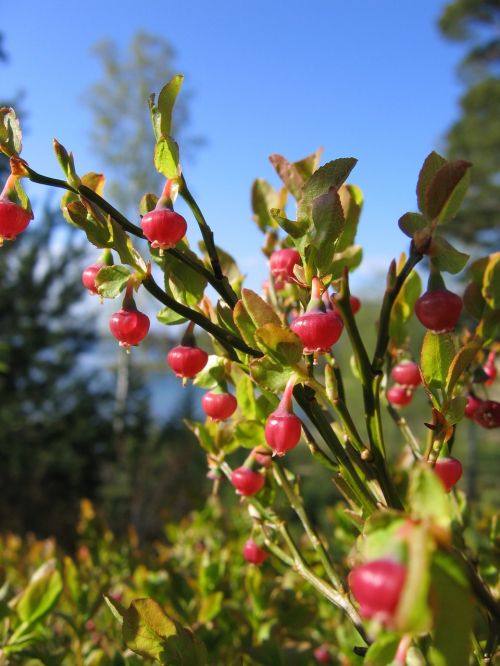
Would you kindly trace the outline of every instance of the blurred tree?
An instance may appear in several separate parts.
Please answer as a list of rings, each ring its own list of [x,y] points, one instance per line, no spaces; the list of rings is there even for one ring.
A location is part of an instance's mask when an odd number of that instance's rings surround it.
[[[148,346],[161,348],[166,342],[166,333],[159,338],[152,330],[141,347],[144,353],[128,355],[119,350],[116,366],[116,386],[113,413],[113,440],[118,462],[105,468],[106,482],[101,491],[115,526],[125,527],[131,521],[142,537],[157,535],[162,526],[162,509],[168,505],[170,516],[181,516],[200,502],[205,463],[194,438],[179,425],[180,418],[190,410],[191,389],[185,391],[176,414],[176,423],[154,423],[149,407],[148,386]],[[176,72],[174,68],[175,51],[163,37],[139,31],[132,39],[126,52],[121,52],[115,42],[106,40],[94,45],[93,52],[100,59],[104,77],[92,86],[86,98],[92,114],[91,137],[93,149],[101,161],[109,178],[107,187],[109,196],[127,215],[137,216],[139,200],[146,191],[160,193],[163,179],[153,167],[154,137],[147,100],[152,92],[157,93]],[[189,120],[188,107],[189,95],[184,90],[174,111],[174,134],[181,137]],[[191,155],[194,147],[202,143],[200,139],[183,137],[183,158]]]
[[[0,251],[0,486],[2,490],[0,521],[2,528],[24,532],[32,530],[43,535],[54,533],[66,543],[72,540],[81,496],[95,497],[102,462],[112,457],[109,412],[112,394],[91,372],[82,370],[82,355],[91,350],[95,340],[94,323],[78,307],[84,293],[80,281],[79,265],[85,246],[77,242],[76,233],[64,224],[59,213],[46,209],[14,243],[6,242]]]
[[[186,466],[186,439],[191,436],[177,425],[153,423],[149,406],[150,400],[140,372],[131,372],[129,399],[121,416],[123,438],[117,439],[113,424],[115,401],[113,379],[105,367],[97,368],[95,321],[82,302],[85,292],[81,282],[81,270],[89,247],[77,231],[64,222],[59,212],[37,209],[35,222],[14,243],[6,242],[0,250],[0,485],[2,489],[0,520],[3,529],[19,532],[33,531],[40,535],[54,534],[68,547],[73,543],[81,497],[89,497],[105,509],[115,529],[124,531],[132,521],[141,537],[158,536],[162,527],[161,507],[168,504],[171,517],[179,517],[196,505],[189,491],[193,487],[199,488],[204,472],[203,458],[194,444],[191,450],[191,465]],[[4,181],[9,170],[8,160],[0,154],[0,180]],[[120,358],[129,357],[121,349]],[[87,368],[92,359],[93,370]]]
[[[153,165],[154,139],[147,102],[151,92],[158,94],[162,87],[176,72],[174,66],[175,52],[169,43],[162,37],[139,31],[133,38],[126,54],[121,53],[113,41],[107,40],[97,43],[93,48],[93,52],[100,60],[103,70],[103,79],[91,87],[86,99],[92,113],[92,127],[91,136],[93,149],[105,164],[111,178],[109,185],[110,196],[124,212],[131,214],[137,213],[139,201],[144,193],[148,191],[159,193],[163,177],[156,172]],[[188,121],[188,105],[189,95],[185,90],[176,104],[174,115],[175,137],[181,137]],[[201,143],[200,139],[183,137],[183,151]]]
[[[459,74],[469,88],[460,101],[461,115],[446,134],[446,154],[448,158],[468,160],[473,163],[471,188],[456,220],[450,225],[449,232],[466,243],[488,249],[497,249],[500,245],[500,221],[498,215],[498,202],[500,198],[500,112],[500,4],[498,0],[455,0],[446,5],[439,20],[439,26],[444,36],[451,40],[464,42],[469,48],[459,67]]]
[[[0,33],[0,61],[6,61],[7,59],[7,55],[3,48],[3,35],[4,34]]]

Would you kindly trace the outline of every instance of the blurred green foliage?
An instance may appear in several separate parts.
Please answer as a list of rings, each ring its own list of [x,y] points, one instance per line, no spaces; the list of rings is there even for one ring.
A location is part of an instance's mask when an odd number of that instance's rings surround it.
[[[37,665],[68,664],[100,665],[150,663],[146,657],[140,658],[124,645],[119,625],[105,602],[104,595],[116,606],[126,609],[137,599],[151,598],[172,621],[192,630],[196,639],[205,645],[209,661],[189,662],[184,651],[184,660],[163,662],[175,664],[208,663],[212,664],[287,665],[305,666],[316,663],[312,655],[314,648],[327,644],[334,664],[361,664],[362,660],[354,655],[351,647],[361,642],[355,631],[327,601],[321,598],[292,570],[277,561],[269,560],[259,567],[245,563],[242,556],[243,545],[251,531],[251,519],[242,515],[231,488],[227,494],[224,489],[222,497],[212,496],[204,508],[185,517],[182,521],[166,523],[162,540],[141,547],[134,529],[130,530],[126,539],[116,539],[88,501],[82,501],[76,548],[72,556],[61,550],[54,540],[23,539],[9,532],[0,539],[1,578],[0,615],[5,619],[1,626],[0,663]],[[333,510],[329,518],[334,519],[337,556],[341,563],[347,554],[354,535],[352,525],[342,517],[343,510]]]

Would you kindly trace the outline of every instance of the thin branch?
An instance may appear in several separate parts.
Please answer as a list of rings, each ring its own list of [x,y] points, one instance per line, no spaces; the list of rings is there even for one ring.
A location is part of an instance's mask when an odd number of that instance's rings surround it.
[[[204,242],[207,253],[208,253],[214,275],[225,295],[225,299],[233,309],[238,300],[238,297],[232,288],[227,278],[223,272],[214,239],[213,231],[206,221],[200,208],[188,188],[184,176],[181,176],[181,180],[179,188],[179,195],[183,198],[190,208],[199,226]]]
[[[286,471],[278,458],[273,459],[273,469],[278,482],[285,494],[291,506],[297,515],[301,522],[312,546],[317,553],[322,563],[326,573],[334,587],[343,593],[343,586],[339,576],[338,576],[333,567],[333,563],[327,550],[316,530],[312,524],[304,507],[302,499],[293,489],[286,475]]]
[[[122,213],[115,208],[106,200],[91,189],[84,185],[80,185],[77,190],[65,181],[45,176],[39,174],[29,167],[26,166],[31,181],[37,183],[46,185],[70,191],[87,199],[96,205],[103,211],[112,217],[125,231],[138,238],[145,239],[142,229],[128,220]],[[169,254],[173,256],[199,274],[204,277],[207,281],[232,308],[238,299],[234,300],[233,294],[229,299],[227,289],[215,275],[202,264],[195,261],[175,248],[165,251]]]
[[[227,349],[229,345],[248,355],[255,357],[261,357],[263,353],[250,347],[239,338],[232,333],[215,324],[202,314],[178,302],[171,297],[163,290],[159,286],[150,274],[141,282],[144,286],[155,298],[178,314],[192,321],[200,327],[215,337]],[[233,361],[237,359],[233,352]]]
[[[379,317],[377,342],[371,366],[373,373],[378,374],[383,366],[387,348],[389,341],[389,325],[392,308],[397,297],[404,283],[415,266],[423,259],[423,255],[417,251],[412,240],[411,244],[409,256],[401,271],[396,277],[393,284],[386,289]]]
[[[341,473],[364,512],[369,515],[377,509],[377,502],[368,489],[366,479],[360,478],[349,457],[330,425],[314,396],[314,392],[311,388],[300,385],[296,385],[294,392],[295,399],[314,425],[339,464],[341,468]]]
[[[419,444],[416,438],[406,420],[392,405],[388,404],[387,407],[388,412],[401,432],[405,440],[410,448],[415,459],[419,461],[422,457]]]

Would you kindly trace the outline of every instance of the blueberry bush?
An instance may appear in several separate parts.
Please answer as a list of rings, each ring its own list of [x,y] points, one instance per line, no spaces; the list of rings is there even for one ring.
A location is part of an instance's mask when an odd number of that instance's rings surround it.
[[[104,176],[97,173],[78,175],[72,153],[53,141],[64,179],[39,174],[21,155],[21,130],[13,108],[0,110],[0,147],[10,159],[11,173],[0,196],[0,237],[11,242],[34,220],[22,179],[63,190],[61,209],[66,220],[80,229],[101,253],[81,278],[91,293],[122,302],[110,322],[110,331],[127,353],[148,335],[150,320],[135,304],[134,293],[141,288],[160,304],[157,320],[167,326],[185,324],[181,341],[167,355],[167,364],[178,377],[206,390],[201,404],[207,419],[187,422],[205,453],[214,491],[205,511],[167,529],[170,546],[160,546],[148,557],[129,545],[114,544],[108,532],[96,533],[87,515],[86,538],[75,560],[67,556],[42,563],[44,546],[33,543],[26,553],[17,553],[12,538],[4,543],[5,557],[20,557],[24,566],[2,589],[2,657],[6,663],[35,663],[134,664],[150,659],[167,665],[236,664],[427,664],[456,666],[493,663],[497,650],[499,618],[494,545],[498,538],[496,517],[480,507],[472,510],[458,484],[463,464],[453,453],[456,433],[466,419],[487,430],[500,427],[500,403],[494,399],[500,316],[500,252],[472,261],[445,237],[467,189],[471,163],[446,160],[434,151],[425,159],[416,183],[418,212],[405,212],[397,223],[410,249],[390,264],[376,325],[376,342],[370,349],[356,320],[361,303],[350,291],[349,276],[362,262],[362,249],[355,241],[363,200],[360,189],[348,181],[357,160],[339,157],[320,166],[321,151],[293,163],[278,154],[269,158],[282,183],[278,189],[260,178],[252,186],[253,219],[264,236],[263,250],[269,261],[269,277],[260,294],[248,289],[234,259],[215,243],[213,232],[191,192],[181,166],[179,146],[171,135],[172,113],[183,79],[176,75],[149,103],[156,144],[153,161],[166,183],[160,195],[144,193],[137,222],[127,219],[104,196]],[[319,526],[302,499],[301,477],[292,462],[297,446],[306,449],[336,487],[340,503],[319,509],[328,519]],[[411,428],[403,413],[417,391],[425,394],[422,436]],[[334,352],[341,337],[349,340],[352,361],[344,367]],[[417,352],[408,327],[414,313],[424,329]],[[460,295],[448,288],[443,275],[459,275],[467,268]],[[173,209],[179,196],[193,214],[188,221]],[[360,390],[354,396],[345,390],[347,374],[355,375]],[[197,250],[188,241],[193,223],[203,236]],[[398,435],[389,441],[384,412],[395,422]],[[225,501],[228,489],[241,500],[235,508]],[[416,269],[420,264],[429,278],[425,290]],[[355,418],[353,406],[362,400],[364,418]],[[41,567],[28,579],[27,570],[39,561]]]

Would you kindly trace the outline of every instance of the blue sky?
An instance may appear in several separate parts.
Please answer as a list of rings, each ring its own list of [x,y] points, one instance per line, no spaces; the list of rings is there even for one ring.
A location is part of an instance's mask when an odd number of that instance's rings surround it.
[[[360,269],[356,284],[360,290],[369,285],[379,269],[408,245],[396,225],[398,217],[407,210],[415,210],[415,185],[419,167],[429,151],[440,148],[444,132],[456,116],[461,89],[454,70],[462,50],[440,38],[435,21],[445,3],[438,0],[355,0],[263,1],[240,3],[226,0],[179,2],[98,2],[91,0],[84,2],[24,2],[21,18],[0,27],[10,62],[0,68],[0,97],[9,97],[22,89],[25,94],[23,105],[29,114],[23,155],[37,171],[59,176],[59,168],[51,151],[54,136],[75,153],[80,172],[104,168],[89,150],[90,115],[82,102],[83,92],[100,77],[99,65],[90,53],[91,44],[108,36],[125,46],[139,28],[166,37],[175,48],[177,70],[185,74],[187,87],[192,91],[190,133],[206,137],[208,143],[184,169],[187,180],[215,232],[218,243],[238,258],[254,289],[266,275],[266,262],[258,250],[263,239],[251,220],[249,197],[252,180],[259,175],[278,185],[267,155],[278,152],[295,161],[323,145],[324,161],[349,155],[360,160],[350,179],[363,189],[366,202],[358,239],[365,247],[365,269]],[[30,190],[35,200],[44,195],[40,187]]]

